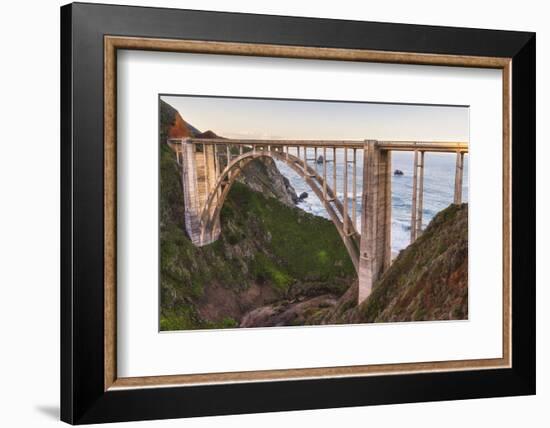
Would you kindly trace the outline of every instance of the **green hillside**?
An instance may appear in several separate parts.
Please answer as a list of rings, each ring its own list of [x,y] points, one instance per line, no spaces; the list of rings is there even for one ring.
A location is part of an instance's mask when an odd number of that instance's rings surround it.
[[[399,254],[388,270],[375,285],[371,294],[359,307],[355,306],[357,287],[353,288],[341,298],[336,308],[329,310],[322,323],[360,323],[468,319],[468,204],[452,205],[438,213],[418,239]]]

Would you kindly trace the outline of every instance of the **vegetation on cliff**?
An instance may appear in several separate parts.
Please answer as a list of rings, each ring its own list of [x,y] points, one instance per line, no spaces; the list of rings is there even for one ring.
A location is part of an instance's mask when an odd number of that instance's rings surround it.
[[[327,312],[324,323],[357,323],[467,319],[468,315],[468,204],[451,205],[436,215],[425,230],[415,242],[400,253],[388,270],[375,285],[369,298],[358,307],[354,305],[356,288],[345,294],[339,301],[335,308]]]

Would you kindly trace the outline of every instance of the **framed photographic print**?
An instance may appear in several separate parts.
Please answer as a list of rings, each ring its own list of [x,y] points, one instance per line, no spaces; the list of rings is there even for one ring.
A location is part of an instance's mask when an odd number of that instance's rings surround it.
[[[531,33],[75,3],[61,8],[62,191],[61,376],[62,420],[74,424],[535,394],[535,35]]]

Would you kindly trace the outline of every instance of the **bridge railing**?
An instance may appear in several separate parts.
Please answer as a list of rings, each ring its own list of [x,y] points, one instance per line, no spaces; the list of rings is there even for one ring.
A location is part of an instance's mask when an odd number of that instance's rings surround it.
[[[468,142],[456,141],[371,140],[320,140],[288,139],[284,140],[205,138],[182,138],[178,139],[168,139],[168,143],[175,149],[178,161],[181,165],[182,147],[183,142],[194,144],[198,152],[205,152],[204,147],[212,147],[214,152],[216,175],[235,158],[247,152],[265,150],[285,153],[288,159],[291,148],[302,164],[305,175],[312,175],[308,165],[313,164],[314,174],[318,176],[322,185],[324,202],[339,203],[336,196],[341,188],[342,196],[341,204],[343,208],[338,211],[344,225],[344,230],[348,230],[348,212],[350,212],[353,230],[357,230],[357,150],[364,150],[368,141],[374,142],[378,150],[387,151],[402,151],[414,152],[413,181],[411,220],[411,242],[417,238],[422,230],[424,179],[424,154],[430,152],[441,152],[456,153],[457,157],[455,170],[454,203],[462,203],[462,189],[464,156],[469,150]],[[340,184],[337,175],[337,149],[343,150],[343,162],[346,166],[343,170],[343,175]],[[333,161],[332,177],[328,176],[327,165]],[[327,159],[327,152],[332,154],[332,159]],[[353,168],[350,174],[348,171],[348,164]],[[351,187],[352,197],[348,196]],[[327,190],[330,186],[332,195]],[[322,162],[319,162],[321,152]]]
[[[367,140],[312,140],[296,139],[274,140],[252,139],[230,139],[216,138],[212,139],[198,138],[190,138],[186,141],[196,144],[203,144],[224,145],[264,146],[280,147],[289,146],[294,147],[333,148],[364,149]],[[460,141],[425,141],[403,140],[377,140],[376,143],[379,148],[383,150],[402,151],[408,151],[421,150],[427,152],[468,152],[468,143]],[[168,141],[181,142],[184,139],[172,139]]]

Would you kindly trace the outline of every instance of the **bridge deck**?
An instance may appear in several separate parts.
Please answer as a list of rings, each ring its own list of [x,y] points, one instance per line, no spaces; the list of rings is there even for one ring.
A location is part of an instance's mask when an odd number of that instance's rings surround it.
[[[192,138],[187,140],[196,144],[225,145],[264,146],[287,147],[302,147],[363,149],[365,145],[365,141],[359,140],[276,140],[254,139],[210,139]],[[383,150],[400,151],[412,151],[416,150],[428,152],[454,152],[467,153],[469,144],[461,141],[380,141],[377,141],[377,147]]]

